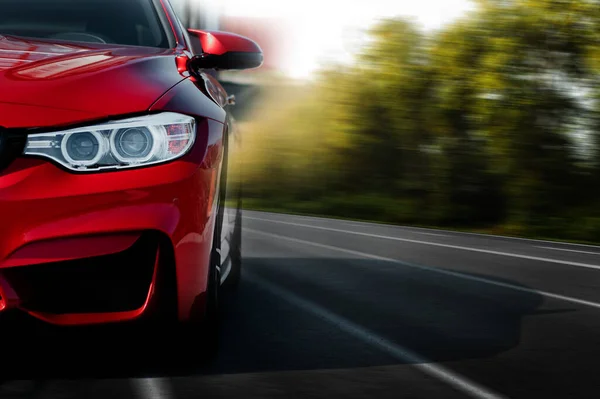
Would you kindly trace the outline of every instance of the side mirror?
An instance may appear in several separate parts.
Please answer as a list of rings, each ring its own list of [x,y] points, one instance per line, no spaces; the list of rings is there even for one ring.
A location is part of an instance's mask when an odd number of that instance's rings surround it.
[[[211,31],[205,31],[193,29],[188,29],[188,32],[194,42],[194,51],[195,55],[192,60],[192,67],[199,69],[238,70],[257,68],[261,66],[263,62],[263,54],[261,48],[253,41],[243,36],[227,32]]]

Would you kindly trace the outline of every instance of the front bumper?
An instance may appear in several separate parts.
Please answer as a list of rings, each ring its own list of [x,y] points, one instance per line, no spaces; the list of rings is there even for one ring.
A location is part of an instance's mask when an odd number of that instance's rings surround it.
[[[80,325],[132,320],[147,313],[155,293],[160,267],[172,267],[175,275],[176,312],[180,320],[188,319],[206,290],[208,260],[212,244],[214,195],[222,151],[223,124],[205,119],[198,124],[198,138],[191,152],[183,158],[164,165],[123,171],[88,174],[74,174],[44,160],[32,158],[18,158],[0,174],[0,312],[12,309],[18,309],[47,322],[60,325]],[[161,250],[172,254],[172,265],[160,265]]]

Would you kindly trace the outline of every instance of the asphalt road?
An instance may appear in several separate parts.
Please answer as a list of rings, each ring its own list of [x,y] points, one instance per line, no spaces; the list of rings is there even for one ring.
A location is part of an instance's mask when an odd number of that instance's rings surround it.
[[[176,358],[184,353],[160,357],[147,348],[154,346],[169,348],[169,340],[158,332],[134,335],[94,332],[45,331],[34,322],[17,337],[0,336],[0,398],[297,398],[469,398],[597,398],[600,390],[600,247],[556,243],[253,212],[246,212],[244,224],[244,273],[239,292],[226,296],[220,354],[213,364],[181,368]],[[0,319],[0,335],[9,321]]]

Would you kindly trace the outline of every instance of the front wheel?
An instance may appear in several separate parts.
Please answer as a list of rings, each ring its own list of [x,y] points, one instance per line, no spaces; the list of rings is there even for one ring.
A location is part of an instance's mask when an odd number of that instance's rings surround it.
[[[218,353],[221,318],[220,303],[220,283],[221,277],[218,266],[220,262],[220,254],[218,249],[213,249],[210,265],[203,317],[198,320],[177,323],[169,336],[171,352],[168,356],[173,356],[173,361],[177,362],[178,366],[186,370],[202,365],[210,365],[216,358]]]
[[[206,294],[206,305],[204,317],[201,321],[187,322],[180,324],[177,330],[178,334],[174,338],[182,347],[180,353],[186,353],[196,355],[194,356],[188,356],[187,360],[193,363],[197,361],[201,363],[214,361],[218,353],[220,324],[220,282],[221,276],[217,267],[220,257],[218,251],[214,251],[211,261],[211,265],[208,284]]]
[[[231,262],[231,271],[225,283],[225,286],[230,289],[237,289],[241,281],[242,265],[242,213],[240,208],[237,215],[234,229],[231,252],[230,256]]]

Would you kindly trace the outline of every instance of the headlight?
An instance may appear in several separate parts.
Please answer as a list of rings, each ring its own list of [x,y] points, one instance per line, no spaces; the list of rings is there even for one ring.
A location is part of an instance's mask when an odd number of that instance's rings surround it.
[[[56,132],[32,134],[28,136],[24,154],[46,157],[72,170],[81,171],[94,171],[119,168],[129,168],[160,163],[175,159],[186,154],[194,143],[196,134],[195,120],[191,117],[174,113],[157,114],[104,123],[96,125]]]

